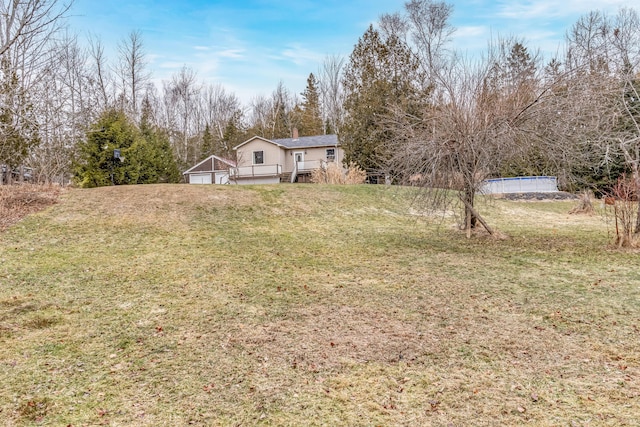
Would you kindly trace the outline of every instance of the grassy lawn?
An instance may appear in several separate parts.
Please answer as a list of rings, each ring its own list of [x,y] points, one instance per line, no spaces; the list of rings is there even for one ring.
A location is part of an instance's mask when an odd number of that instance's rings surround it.
[[[602,216],[569,215],[573,202],[517,202],[498,200],[480,206],[489,223],[510,237],[500,241],[477,235],[469,241],[455,227],[455,218],[422,216],[410,203],[409,190],[371,186],[280,185],[263,187],[154,185],[66,191],[59,203],[12,226],[0,235],[0,417],[3,425],[95,426],[265,425],[462,426],[476,425],[595,426],[640,426],[640,253],[608,248],[612,230]]]

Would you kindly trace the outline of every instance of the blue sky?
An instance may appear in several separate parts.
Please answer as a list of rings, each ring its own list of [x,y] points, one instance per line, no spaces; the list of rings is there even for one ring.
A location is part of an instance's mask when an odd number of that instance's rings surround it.
[[[326,55],[341,55],[346,58],[368,26],[382,14],[401,10],[404,0],[255,0],[244,1],[223,0],[75,0],[69,28],[81,36],[94,35],[102,40],[110,56],[114,55],[117,44],[133,30],[141,31],[150,69],[156,82],[167,80],[185,65],[193,69],[201,81],[221,84],[246,103],[255,95],[269,95],[281,80],[293,93],[303,92],[309,72],[316,73]],[[592,10],[599,10],[615,14],[620,7],[634,7],[637,0],[450,0],[454,7],[452,23],[457,29],[454,38],[454,47],[472,53],[485,48],[492,37],[514,35],[524,38],[530,48],[540,48],[547,56],[557,51],[565,33],[580,16]]]

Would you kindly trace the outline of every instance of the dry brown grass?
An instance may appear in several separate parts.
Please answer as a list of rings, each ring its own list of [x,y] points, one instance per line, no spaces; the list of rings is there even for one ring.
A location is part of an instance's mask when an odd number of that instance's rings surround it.
[[[568,212],[571,214],[581,214],[592,215],[596,212],[593,204],[594,196],[593,191],[586,190],[580,193],[578,201],[574,207]]]
[[[54,185],[41,185],[21,184],[23,185],[0,186],[0,232],[19,221],[25,216],[43,209],[57,202],[62,190],[61,187]]]
[[[452,225],[410,214],[405,189],[386,190],[383,186],[152,186],[70,190],[59,204],[0,235],[0,417],[7,426],[56,425],[170,426],[179,425],[466,425],[605,426],[637,425],[640,366],[638,339],[640,282],[636,254],[608,249],[606,226],[595,216],[568,215],[571,202],[524,203],[500,200],[482,208],[490,222],[511,237],[503,242],[482,238],[465,239]]]
[[[340,185],[350,185],[363,184],[366,179],[366,172],[353,163],[346,170],[336,163],[333,162],[326,164],[326,167],[312,170],[312,183]]]

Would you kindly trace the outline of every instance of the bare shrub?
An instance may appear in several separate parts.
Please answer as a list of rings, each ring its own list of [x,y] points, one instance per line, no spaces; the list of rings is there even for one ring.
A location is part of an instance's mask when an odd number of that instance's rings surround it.
[[[323,167],[313,171],[311,179],[313,183],[326,184],[337,184],[341,185],[348,184],[361,184],[365,182],[366,178],[366,172],[353,163],[346,170],[338,165],[337,163],[328,163]]]
[[[638,211],[638,188],[637,181],[633,179],[623,175],[605,198],[605,204],[613,206],[613,212],[615,221],[616,233],[615,245],[618,247],[637,247],[639,242],[638,234],[634,233],[635,222]]]
[[[568,212],[571,214],[584,214],[591,215],[595,213],[595,210],[592,201],[594,197],[593,192],[589,190],[584,190],[580,195],[577,204]]]
[[[366,171],[365,171],[355,164],[351,163],[346,172],[345,180],[345,184],[363,184],[366,179]]]
[[[335,163],[329,163],[324,165],[320,168],[313,170],[311,179],[313,183],[328,184],[343,184],[343,177],[344,173],[341,167],[340,167]]]

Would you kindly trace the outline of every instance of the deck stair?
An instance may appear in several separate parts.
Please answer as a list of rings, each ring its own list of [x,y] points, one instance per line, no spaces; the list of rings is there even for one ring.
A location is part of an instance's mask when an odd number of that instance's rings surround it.
[[[283,183],[291,183],[291,177],[292,173],[290,172],[285,172],[287,173],[282,173],[280,176],[280,182]]]

